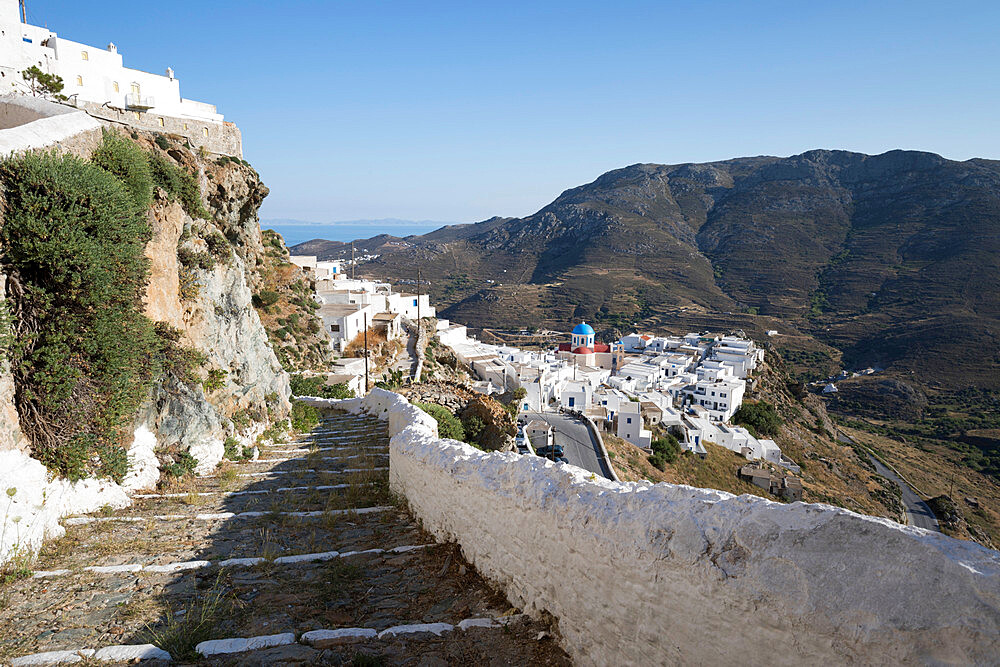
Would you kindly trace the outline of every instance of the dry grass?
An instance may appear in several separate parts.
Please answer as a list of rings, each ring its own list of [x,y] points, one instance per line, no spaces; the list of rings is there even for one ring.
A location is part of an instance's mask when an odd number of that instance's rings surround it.
[[[158,621],[152,624],[147,624],[146,631],[148,641],[171,654],[176,660],[193,661],[200,657],[195,651],[195,646],[202,641],[219,638],[222,633],[221,621],[239,611],[242,605],[231,593],[225,573],[221,571],[208,590],[200,591],[184,606],[177,608],[166,608]]]
[[[705,459],[691,454],[681,454],[673,464],[667,464],[666,470],[660,471],[647,460],[648,455],[641,449],[614,435],[602,434],[606,446],[612,457],[612,464],[622,481],[638,481],[647,480],[655,483],[662,482],[723,490],[736,494],[750,494],[774,500],[778,499],[762,489],[739,479],[736,473],[740,467],[747,464],[746,459],[723,447],[710,443],[704,443],[708,453]]]
[[[911,484],[916,492],[926,499],[946,494],[956,502],[963,517],[967,523],[986,533],[995,545],[1000,543],[1000,483],[962,464],[960,460],[961,454],[944,446],[925,451],[891,438],[849,428],[838,427],[845,433],[877,453],[881,458],[899,471]],[[948,530],[949,535],[962,539],[973,539],[968,530]],[[967,497],[980,504],[978,509],[966,502]]]

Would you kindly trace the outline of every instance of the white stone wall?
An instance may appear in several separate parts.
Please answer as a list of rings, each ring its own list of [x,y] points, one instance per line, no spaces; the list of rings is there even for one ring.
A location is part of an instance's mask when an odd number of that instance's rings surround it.
[[[609,482],[575,467],[508,453],[486,454],[461,443],[439,439],[426,415],[392,393],[375,389],[367,398],[341,402],[316,400],[389,419],[391,488],[404,495],[425,528],[441,540],[459,543],[466,558],[506,593],[511,602],[536,615],[545,610],[558,619],[564,647],[579,664],[717,664],[911,663],[994,664],[1000,649],[1000,554],[974,544],[825,505],[797,503],[786,505],[758,498],[677,485]]]
[[[77,111],[65,106],[36,98],[28,98],[14,95],[0,96],[0,126],[7,129],[0,129],[0,158],[38,148],[53,147],[88,134],[99,140],[101,124],[83,111]]]

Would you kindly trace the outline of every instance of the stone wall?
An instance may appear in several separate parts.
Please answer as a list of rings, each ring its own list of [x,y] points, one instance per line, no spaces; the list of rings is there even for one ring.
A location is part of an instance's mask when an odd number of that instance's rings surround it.
[[[34,98],[15,95],[0,96],[0,158],[32,150],[51,147],[74,153],[86,152],[101,140],[101,124],[83,112],[39,98]]]
[[[579,664],[697,664],[908,663],[993,664],[1000,642],[1000,554],[974,544],[825,505],[797,503],[786,505],[754,497],[668,484],[618,483],[596,478],[575,467],[507,453],[484,453],[457,442],[438,439],[422,412],[390,393],[375,389],[368,397],[339,403],[352,411],[366,410],[390,422],[390,479],[393,490],[405,496],[425,528],[441,540],[459,543],[466,558],[506,593],[511,602],[535,616],[547,611],[557,619],[564,647]]]
[[[232,122],[211,122],[167,116],[151,112],[129,111],[106,106],[90,102],[79,101],[75,105],[91,116],[111,125],[125,126],[148,131],[176,135],[186,139],[194,149],[202,148],[213,154],[242,157],[242,141],[240,129]]]

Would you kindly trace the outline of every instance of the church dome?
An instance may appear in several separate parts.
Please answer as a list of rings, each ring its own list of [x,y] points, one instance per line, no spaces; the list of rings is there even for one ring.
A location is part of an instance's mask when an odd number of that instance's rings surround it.
[[[580,335],[594,335],[595,333],[594,329],[589,325],[583,322],[574,327],[571,334]]]
[[[581,346],[572,351],[575,354],[591,354],[594,352],[589,347]]]

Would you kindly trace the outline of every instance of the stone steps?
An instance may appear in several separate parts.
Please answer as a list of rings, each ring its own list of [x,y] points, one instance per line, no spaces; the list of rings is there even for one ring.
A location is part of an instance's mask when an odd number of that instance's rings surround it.
[[[508,605],[465,565],[452,545],[436,545],[394,501],[388,491],[386,424],[364,417],[342,415],[324,420],[314,433],[290,443],[264,447],[263,460],[224,464],[213,476],[172,481],[156,493],[140,494],[125,512],[102,512],[66,519],[67,536],[46,545],[35,566],[35,575],[0,590],[0,665],[19,657],[51,651],[83,652],[79,657],[93,662],[125,660],[155,646],[176,660],[201,664],[270,664],[284,661],[340,665],[366,657],[395,665],[418,655],[460,664],[568,664],[564,654],[550,641],[536,640],[546,628],[525,618],[501,623],[495,620],[508,611]],[[277,636],[274,646],[267,642],[232,641]],[[71,654],[58,654],[22,664],[39,664]],[[234,648],[250,649],[236,653],[214,652]]]

